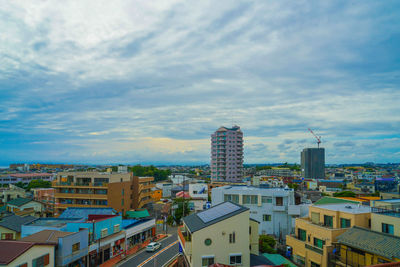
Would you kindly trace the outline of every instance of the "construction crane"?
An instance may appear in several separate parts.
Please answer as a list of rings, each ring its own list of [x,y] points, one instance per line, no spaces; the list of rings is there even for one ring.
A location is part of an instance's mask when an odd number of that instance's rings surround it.
[[[312,135],[317,139],[317,143],[318,149],[321,142],[321,136],[317,136],[309,127],[308,130],[312,133],[310,134],[314,134]]]

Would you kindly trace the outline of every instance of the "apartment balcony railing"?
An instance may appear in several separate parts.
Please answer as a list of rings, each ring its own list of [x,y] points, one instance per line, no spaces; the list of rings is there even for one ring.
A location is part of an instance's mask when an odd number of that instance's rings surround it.
[[[80,208],[89,207],[94,207],[105,208],[109,207],[106,205],[102,205],[88,204],[70,204],[60,203],[55,205],[55,208],[65,209],[69,207],[82,207]]]
[[[380,207],[372,207],[371,210],[373,213],[380,214],[388,216],[396,217],[400,217],[400,206],[395,205],[397,206],[395,207],[386,208]]]
[[[98,183],[100,182],[92,183],[83,183],[65,182],[61,182],[53,181],[52,186],[53,187],[80,187],[85,188],[83,187],[91,188],[98,187],[102,188],[106,188],[108,187],[108,183]]]
[[[184,227],[183,226],[178,228],[178,237],[181,243],[183,248],[186,255],[191,255],[192,253],[191,248],[192,246],[191,241],[192,243],[191,236],[188,232],[184,231]]]
[[[107,195],[105,194],[89,194],[71,193],[55,193],[55,198],[61,198],[80,199],[98,199],[107,200]]]
[[[305,248],[313,251],[319,254],[323,255],[323,249],[320,248],[306,243],[305,246]]]

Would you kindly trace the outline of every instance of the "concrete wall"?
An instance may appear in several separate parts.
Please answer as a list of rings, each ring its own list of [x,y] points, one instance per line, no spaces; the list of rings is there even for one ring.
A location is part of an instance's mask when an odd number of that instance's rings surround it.
[[[46,266],[52,267],[55,266],[55,248],[54,246],[42,245],[35,245],[32,247],[13,261],[8,265],[5,266],[13,266],[13,267],[21,265],[25,263],[27,263],[27,267],[32,267],[32,260],[33,260],[44,255],[49,254],[49,265]]]
[[[400,217],[397,217],[380,214],[374,213],[372,213],[371,216],[371,230],[377,231],[378,232],[382,232],[382,223],[390,224],[393,225],[394,229],[394,235],[400,237]]]
[[[114,226],[118,224],[120,225],[120,230],[122,230],[122,216],[118,216],[114,217],[99,221],[96,221],[94,224],[95,236],[95,240],[101,238],[101,230],[105,228],[107,228],[107,235],[110,235],[114,233]],[[78,222],[76,223],[68,223],[66,231],[71,232],[78,232],[80,228],[85,228],[89,229],[89,232],[92,232],[93,227],[93,223],[91,222]]]
[[[242,254],[242,266],[250,266],[249,234],[249,211],[245,211],[237,215],[217,223],[193,233],[192,238],[192,266],[196,267],[198,266],[202,266],[202,256],[214,255],[214,262],[217,263],[230,265],[229,254]],[[229,234],[235,232],[236,238],[236,243],[229,243]],[[212,239],[212,244],[207,247],[203,242],[208,238]]]
[[[249,230],[250,234],[250,253],[252,254],[259,255],[259,232],[258,227],[259,229],[259,223],[252,220],[250,220]]]
[[[87,255],[88,251],[88,243],[89,231],[86,229],[64,237],[59,239],[59,243],[57,252],[57,256],[59,260],[57,263],[63,266],[73,262],[78,259],[82,257]],[[80,243],[80,250],[76,252],[72,253],[72,246],[77,243]]]
[[[131,195],[133,194],[133,189],[132,191],[131,186],[133,186],[133,182],[131,181],[124,181],[126,182],[121,182],[109,183],[108,186],[108,191],[107,198],[108,206],[113,208],[114,209],[118,212],[122,212],[125,214],[126,211],[128,211],[133,208],[134,204],[133,199],[131,199]]]

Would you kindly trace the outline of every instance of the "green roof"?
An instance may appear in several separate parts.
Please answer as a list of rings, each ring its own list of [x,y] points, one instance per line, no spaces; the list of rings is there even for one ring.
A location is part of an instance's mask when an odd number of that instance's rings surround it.
[[[368,229],[355,226],[337,237],[338,242],[342,244],[384,257],[390,259],[396,258],[399,259],[400,257],[400,237],[384,233],[373,231]]]
[[[148,211],[146,210],[148,209],[143,209],[145,210],[131,211],[127,211],[126,213],[126,217],[129,218],[145,218],[150,216]]]
[[[275,254],[263,253],[262,255],[275,265],[279,265],[286,264],[291,267],[297,267],[297,266],[287,259],[279,254]]]
[[[348,203],[352,203],[359,204],[359,202],[355,201],[348,200],[332,197],[325,196],[314,203],[314,205],[320,205],[331,204]]]
[[[20,206],[21,206],[30,202],[34,200],[33,199],[25,198],[18,198],[11,200],[6,203],[7,205]]]

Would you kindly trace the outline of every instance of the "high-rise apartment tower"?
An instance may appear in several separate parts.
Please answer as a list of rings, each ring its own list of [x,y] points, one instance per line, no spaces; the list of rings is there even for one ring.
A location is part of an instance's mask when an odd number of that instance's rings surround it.
[[[321,179],[325,178],[325,152],[324,148],[305,148],[301,153],[301,165],[302,175],[304,178]]]
[[[240,182],[243,177],[243,134],[239,126],[236,125],[231,128],[221,127],[213,134],[211,136],[211,179],[215,181],[219,181]]]

